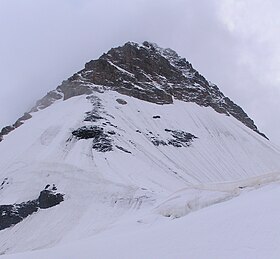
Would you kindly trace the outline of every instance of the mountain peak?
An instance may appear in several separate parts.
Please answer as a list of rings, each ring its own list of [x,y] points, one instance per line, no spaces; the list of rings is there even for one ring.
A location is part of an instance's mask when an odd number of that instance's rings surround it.
[[[134,42],[127,42],[122,46],[110,49],[107,53],[102,55],[99,59],[86,63],[85,68],[66,81],[58,88],[63,92],[66,99],[74,95],[88,93],[97,86],[103,89],[108,89],[143,100],[159,104],[172,104],[174,99],[190,102],[194,102],[201,106],[211,107],[216,111],[227,115],[231,115],[253,130],[264,136],[263,134],[259,132],[255,124],[243,110],[222,93],[216,85],[209,82],[198,72],[192,66],[186,59],[181,57],[173,50],[169,48],[161,48],[155,43],[145,41],[142,45]]]
[[[162,105],[165,104],[172,104],[174,99],[189,102],[193,102],[201,106],[208,107],[212,107],[216,112],[231,115],[253,130],[265,137],[265,134],[259,132],[253,120],[237,105],[222,93],[216,85],[209,82],[198,72],[192,66],[186,59],[181,57],[173,50],[169,48],[161,48],[155,43],[145,41],[141,44],[131,42],[127,42],[122,46],[111,49],[96,60],[92,60],[85,64],[84,68],[63,82],[56,90],[49,93],[42,99],[38,101],[36,105],[31,111],[33,112],[47,107],[57,100],[62,98],[65,100],[77,95],[90,94],[94,91],[101,91],[112,90],[122,94],[131,96],[138,99]],[[6,134],[7,129],[0,134]]]
[[[15,124],[2,130],[0,138],[12,131],[0,145],[0,254],[36,250],[60,244],[63,251],[69,250],[69,255],[54,248],[55,254],[50,258],[82,258],[104,257],[104,247],[121,235],[130,238],[129,233],[146,232],[145,238],[141,238],[134,244],[139,244],[160,226],[168,238],[175,218],[180,218],[183,223],[195,217],[187,215],[206,207],[205,220],[212,205],[219,208],[216,225],[219,229],[220,216],[228,209],[229,200],[235,198],[239,202],[249,193],[270,183],[273,189],[280,178],[280,150],[271,143],[257,134],[257,128],[243,110],[222,94],[218,87],[208,81],[194,69],[190,63],[172,50],[161,48],[152,42],[140,44],[129,42],[120,47],[113,48],[96,60],[89,61],[82,70],[76,73],[36,103],[33,109],[17,120]],[[87,239],[85,247],[77,246],[77,256],[63,245],[81,244]],[[92,249],[91,245],[104,236],[100,251]],[[190,233],[184,229],[177,240],[185,240],[185,233]],[[202,220],[195,220],[194,233]],[[186,250],[183,246],[177,258],[181,257]],[[117,253],[112,253],[108,258],[115,258]],[[231,212],[238,211],[235,204]],[[51,257],[47,249],[45,258]],[[131,258],[131,250],[125,255]],[[33,257],[30,253],[26,253],[27,258]],[[263,210],[262,203],[258,209]],[[267,186],[263,189],[267,194]],[[246,203],[252,203],[253,198]]]

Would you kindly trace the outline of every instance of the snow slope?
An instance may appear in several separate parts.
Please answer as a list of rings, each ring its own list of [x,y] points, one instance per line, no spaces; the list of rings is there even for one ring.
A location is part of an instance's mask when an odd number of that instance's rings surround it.
[[[278,259],[280,254],[280,234],[279,227],[280,207],[279,203],[280,189],[279,181],[257,190],[250,191],[234,199],[194,212],[186,217],[174,220],[162,219],[153,220],[149,217],[147,221],[130,222],[128,217],[115,228],[102,233],[100,235],[48,249],[32,252],[11,255],[1,257],[7,259],[46,259],[50,258],[57,259],[65,258],[69,259],[108,258],[173,258],[222,259],[226,258],[231,259],[261,259],[265,258]]]
[[[257,206],[248,214],[246,205],[254,199],[254,193],[264,200],[278,192],[276,187],[246,193],[248,189],[270,182],[278,181],[278,172],[280,172],[280,151],[267,140],[234,118],[194,104],[175,100],[173,104],[161,105],[146,102],[110,91],[89,96],[84,95],[71,98],[65,101],[57,101],[46,109],[33,113],[33,117],[8,135],[0,145],[0,181],[7,179],[0,189],[0,204],[12,204],[34,199],[47,184],[55,184],[60,192],[65,193],[65,201],[55,207],[45,210],[40,210],[13,227],[0,231],[0,253],[12,253],[47,248],[58,244],[62,246],[50,251],[51,255],[47,252],[27,254],[28,258],[77,258],[77,254],[81,249],[85,249],[84,258],[91,252],[94,258],[111,258],[113,254],[123,258],[130,258],[131,249],[135,248],[134,258],[146,257],[151,249],[151,258],[180,258],[188,252],[191,258],[206,258],[207,252],[214,255],[216,247],[221,241],[225,248],[221,258],[232,250],[229,242],[219,232],[219,225],[227,228],[228,222],[233,222],[232,229],[237,236],[238,242],[243,242],[237,232],[240,217],[245,227],[248,219],[246,215],[255,215],[261,208]],[[92,125],[103,127],[106,132],[114,131],[113,140],[113,152],[98,152],[92,148],[92,139],[73,139],[72,132],[82,127]],[[154,145],[151,140],[158,139],[166,142],[171,136],[171,130],[188,132],[197,137],[187,146],[177,147],[170,145]],[[94,122],[84,121],[86,113],[94,110],[103,118]],[[122,98],[128,104],[121,104],[115,100]],[[222,204],[216,204],[238,196],[240,197]],[[158,240],[160,236],[160,241],[153,245],[148,240]],[[237,206],[243,206],[244,211],[236,211]],[[210,245],[206,245],[208,238],[213,238]],[[105,251],[109,241],[112,249]],[[229,220],[225,211],[231,211]],[[125,246],[132,247],[126,253]],[[254,232],[253,228],[244,239]],[[174,222],[170,219],[182,217]],[[196,228],[201,224],[205,224],[203,228]],[[202,238],[201,245],[195,244]],[[171,249],[176,243],[176,251]],[[217,205],[200,210],[213,204]],[[55,257],[62,253],[62,257]]]

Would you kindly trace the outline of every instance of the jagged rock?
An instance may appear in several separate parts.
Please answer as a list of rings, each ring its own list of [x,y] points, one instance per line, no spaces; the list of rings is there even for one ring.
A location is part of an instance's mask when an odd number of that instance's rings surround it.
[[[93,142],[92,148],[99,152],[106,152],[111,151],[113,150],[112,141],[106,134],[102,134],[104,135],[101,135],[97,138],[94,139]]]
[[[103,119],[103,118],[94,112],[86,112],[86,116],[87,115],[85,119],[83,120],[86,121],[95,122],[101,119]]]
[[[168,141],[168,143],[174,146],[179,147],[185,146],[189,146],[192,141],[197,138],[197,137],[190,133],[178,130],[171,130],[165,129],[165,131],[170,132],[173,138]]]
[[[18,223],[22,221],[23,219],[37,211],[38,211],[38,206],[37,201],[30,201],[19,204],[9,205],[0,205],[0,230],[2,230]]]
[[[54,192],[54,190],[42,190],[38,199],[38,202],[39,208],[44,209],[52,207],[57,205],[63,201],[63,195],[59,193]]]
[[[113,151],[112,140],[109,136],[109,135],[104,132],[104,129],[98,126],[84,126],[72,132],[72,135],[78,139],[92,139],[93,143],[92,148],[100,152],[104,152]],[[108,134],[111,134],[112,136],[112,132]]]
[[[84,121],[93,122],[97,122],[99,120],[103,119],[103,118],[100,114],[103,107],[102,106],[101,101],[98,97],[94,95],[89,95],[91,96],[87,96],[87,99],[92,103],[93,109],[91,111],[87,112],[86,111],[86,116],[84,120]]]
[[[45,189],[40,194],[38,198],[34,200],[32,200],[18,204],[6,205],[0,205],[0,230],[7,228],[19,223],[25,218],[41,209],[46,209],[58,205],[64,200],[63,196],[65,195],[56,192],[56,188],[54,184],[51,190],[47,189],[51,186],[50,185],[47,185]]]
[[[151,141],[155,146],[160,146],[161,145],[166,146],[167,144],[165,141],[158,139],[154,137],[153,138],[152,136]]]
[[[103,134],[103,128],[101,128],[97,126],[84,126],[72,132],[72,135],[79,139],[86,139],[99,138],[99,136]]]
[[[7,126],[2,129],[0,134],[3,135],[7,135],[8,134],[16,128],[12,126]]]
[[[3,136],[9,134],[9,133],[17,128],[23,124],[24,122],[25,121],[33,117],[31,115],[30,113],[24,113],[24,115],[17,120],[12,126],[7,126],[2,129],[0,133],[0,143],[3,139]]]
[[[171,145],[175,147],[182,147],[182,144],[178,141],[174,139],[170,139],[169,141],[168,139],[168,145]]]
[[[197,137],[190,133],[179,130],[175,130],[165,129],[165,131],[170,133],[172,138],[166,139],[168,140],[163,140],[158,137],[154,136],[152,132],[149,132],[150,136],[149,137],[152,143],[156,146],[164,146],[171,145],[175,147],[186,147],[190,146],[194,139],[198,138]]]

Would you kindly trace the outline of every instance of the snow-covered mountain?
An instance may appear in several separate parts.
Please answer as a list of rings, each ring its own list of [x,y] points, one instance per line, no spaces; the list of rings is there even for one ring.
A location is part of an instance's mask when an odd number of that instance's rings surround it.
[[[197,255],[191,246],[180,246],[176,254],[177,241],[191,238],[183,227],[195,230],[201,222],[196,219],[207,219],[207,209],[212,218],[224,207],[224,213],[235,209],[238,199],[245,204],[253,200],[254,192],[262,193],[268,184],[278,185],[280,169],[280,149],[272,144],[242,109],[222,93],[217,86],[209,82],[194,69],[191,64],[171,49],[163,49],[154,44],[146,42],[139,44],[128,42],[124,46],[112,49],[97,60],[88,62],[84,69],[75,74],[36,103],[35,107],[10,126],[4,128],[0,135],[0,248],[0,253],[6,254],[60,246],[49,250],[51,255],[43,250],[36,253],[16,254],[10,258],[70,258],[72,247],[74,259],[80,244],[85,253],[81,252],[78,258],[147,258],[149,249],[151,258],[163,258],[161,246],[167,258],[184,258],[188,255],[192,258],[206,258],[207,253]],[[124,252],[126,244],[130,239],[140,243],[144,246],[132,244],[131,248],[137,251],[132,257],[130,251]],[[115,239],[120,248],[102,253],[100,247],[104,248]],[[152,233],[157,240],[154,249],[147,237]],[[192,242],[198,244],[201,237],[197,234]],[[174,248],[165,245],[172,240]],[[167,233],[173,233],[169,242]],[[168,239],[164,241],[160,240],[161,235]]]

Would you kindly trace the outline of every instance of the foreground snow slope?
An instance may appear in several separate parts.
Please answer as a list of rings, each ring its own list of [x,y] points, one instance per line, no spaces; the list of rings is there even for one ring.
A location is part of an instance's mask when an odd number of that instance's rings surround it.
[[[130,239],[140,257],[141,246],[136,246],[137,242],[143,243],[143,254],[150,247],[161,257],[171,244],[178,246],[177,256],[189,250],[182,247],[198,243],[198,239],[202,238],[201,244],[206,246],[206,232],[210,235],[220,224],[217,215],[226,223],[227,207],[220,212],[222,204],[190,215],[177,221],[170,221],[163,216],[181,217],[191,212],[218,202],[224,201],[239,195],[244,186],[244,182],[237,182],[230,187],[222,187],[213,183],[238,181],[266,174],[272,174],[275,181],[280,170],[279,150],[267,140],[232,117],[217,113],[211,108],[201,107],[195,104],[175,100],[173,104],[161,105],[146,102],[114,92],[108,91],[104,93],[96,93],[89,98],[84,95],[63,101],[59,100],[46,109],[33,113],[31,119],[5,137],[0,146],[0,181],[6,179],[0,189],[0,204],[12,204],[34,199],[47,184],[55,184],[60,192],[65,193],[65,200],[59,205],[46,210],[40,210],[13,227],[0,231],[0,253],[11,253],[44,248],[95,236],[92,240],[82,241],[73,248],[73,254],[77,253],[80,245],[90,252],[95,251],[101,258],[102,248],[110,241],[113,253],[119,244],[121,253],[125,253],[123,240]],[[84,126],[93,126],[104,127],[104,132],[112,132],[113,152],[98,152],[92,148],[92,139],[77,139],[73,137],[72,132]],[[186,146],[176,147],[172,145],[154,145],[152,140],[167,141],[173,131],[177,131],[190,133],[196,137]],[[156,222],[151,229],[146,223],[137,223],[139,213],[153,216]],[[85,121],[86,113],[93,110],[102,118],[93,122]],[[164,237],[153,247],[151,242],[143,242],[149,234],[156,241],[160,235]],[[226,203],[234,215],[238,200]],[[128,222],[143,227],[128,228],[123,235],[120,226],[125,228]],[[213,236],[213,243],[226,242],[218,233]],[[196,228],[207,218],[213,220],[204,228]],[[249,193],[240,203],[245,204],[253,199]],[[188,251],[194,255],[202,253],[202,249]],[[119,97],[124,100],[123,105],[116,101]],[[208,253],[215,252],[208,246]],[[230,242],[224,246],[230,250]],[[66,255],[57,258],[71,258]],[[167,224],[165,229],[161,230],[163,225]],[[119,254],[125,256],[129,258],[129,254]]]
[[[280,217],[280,186],[278,182],[256,190],[245,193],[237,198],[194,212],[185,217],[176,220],[162,219],[155,219],[150,216],[144,220],[131,222],[128,217],[115,228],[102,233],[100,235],[52,248],[38,251],[17,254],[1,257],[7,259],[50,259],[58,259],[65,258],[69,259],[108,258],[176,258],[216,259],[246,259],[250,258],[257,259],[269,258],[278,259],[280,254],[280,231],[278,222]]]

